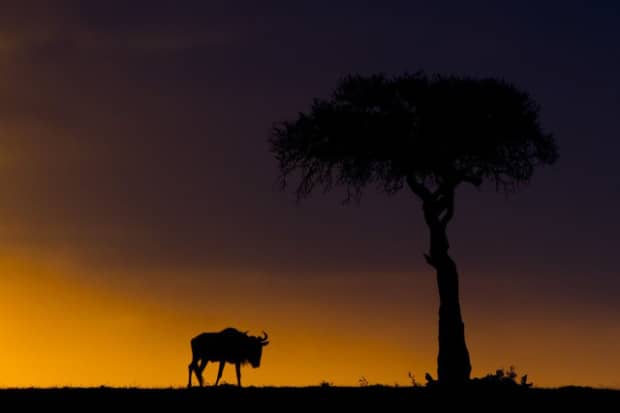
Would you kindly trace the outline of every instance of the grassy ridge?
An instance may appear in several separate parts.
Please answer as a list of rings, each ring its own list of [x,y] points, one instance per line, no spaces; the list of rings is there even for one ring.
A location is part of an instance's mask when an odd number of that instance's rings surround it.
[[[620,406],[620,391],[600,389],[569,387],[556,389],[520,388],[508,388],[488,386],[480,386],[451,391],[442,388],[373,386],[361,387],[256,387],[238,388],[230,386],[221,386],[216,388],[165,389],[115,388],[102,387],[96,388],[8,389],[0,390],[0,405],[11,406],[20,410],[32,407],[96,409],[104,408],[181,409],[194,407],[223,406],[236,410],[244,408],[286,409],[290,410],[325,409],[333,410],[343,405],[347,412],[355,408],[364,411],[371,407],[383,411],[400,411],[428,407],[447,407],[505,410],[537,408],[586,408],[590,411],[604,411],[606,406]]]

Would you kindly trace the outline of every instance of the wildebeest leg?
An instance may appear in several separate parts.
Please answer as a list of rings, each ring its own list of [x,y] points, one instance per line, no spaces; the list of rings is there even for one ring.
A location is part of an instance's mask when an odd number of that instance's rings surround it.
[[[220,380],[223,373],[224,368],[225,364],[225,361],[220,361],[219,369],[218,371],[218,375],[215,384],[217,386]]]
[[[191,387],[192,383],[191,384],[192,378],[192,373],[197,371],[198,367],[198,358],[194,357],[191,362],[188,366],[189,377],[188,378],[188,387]],[[196,373],[197,377],[199,377],[197,372]]]
[[[236,368],[236,374],[239,388],[240,386],[241,388],[241,372],[240,367],[241,367],[239,362],[237,362],[235,366]]]
[[[202,374],[208,362],[209,361],[205,359],[201,359],[201,363],[197,368],[195,371],[201,387],[203,386],[203,376]]]

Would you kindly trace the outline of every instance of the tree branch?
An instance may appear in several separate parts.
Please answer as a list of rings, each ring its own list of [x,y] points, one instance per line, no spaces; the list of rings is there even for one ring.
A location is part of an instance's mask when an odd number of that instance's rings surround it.
[[[475,186],[475,187],[479,187],[482,183],[483,179],[479,176],[473,175],[464,175],[461,177],[461,181],[469,183]]]
[[[407,183],[409,187],[417,196],[421,198],[422,201],[426,202],[431,201],[433,195],[429,189],[421,183],[417,181],[417,180],[414,176],[408,175],[406,179],[407,179]]]
[[[446,193],[442,201],[445,201],[445,214],[439,219],[439,223],[445,228],[454,215],[454,189],[447,194]]]

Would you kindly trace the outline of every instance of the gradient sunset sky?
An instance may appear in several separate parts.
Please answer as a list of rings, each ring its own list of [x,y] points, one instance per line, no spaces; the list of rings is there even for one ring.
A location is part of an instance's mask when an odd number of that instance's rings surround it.
[[[198,333],[234,326],[258,335],[264,329],[271,336],[260,369],[243,368],[244,385],[356,385],[362,376],[372,383],[409,385],[408,371],[422,383],[425,371],[436,376],[438,298],[434,273],[422,257],[429,244],[420,204],[410,192],[387,198],[370,187],[359,205],[342,206],[343,191],[316,195],[298,204],[292,194],[279,191],[277,165],[266,142],[273,123],[308,109],[313,97],[327,97],[339,78],[350,72],[400,74],[404,71],[502,77],[529,91],[540,104],[543,128],[556,136],[561,157],[555,166],[536,171],[530,186],[510,195],[462,187],[457,194],[456,215],[449,230],[452,254],[460,268],[462,308],[474,377],[513,365],[538,386],[584,385],[620,388],[620,253],[620,76],[620,8],[615,1],[512,2],[446,1],[39,1],[4,1],[0,19],[0,387],[43,386],[185,386],[191,353],[188,340]],[[212,384],[218,369],[210,364],[204,375]],[[234,367],[227,366],[223,379],[234,384]]]

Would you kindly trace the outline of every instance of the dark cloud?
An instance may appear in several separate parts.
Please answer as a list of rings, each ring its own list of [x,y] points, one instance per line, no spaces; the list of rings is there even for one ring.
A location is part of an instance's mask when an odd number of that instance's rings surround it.
[[[85,50],[100,53],[112,50],[148,53],[203,49],[212,47],[225,46],[256,34],[257,25],[246,15],[227,12],[206,2],[184,2],[180,4],[173,2],[154,1],[150,2],[81,2],[61,0],[57,2],[19,2],[8,7],[0,20],[0,53],[44,53],[46,49],[61,49],[75,53]]]
[[[502,75],[530,89],[542,102],[545,125],[557,134],[563,154],[557,168],[540,172],[529,189],[507,201],[500,195],[463,191],[452,232],[454,252],[471,272],[490,274],[518,262],[522,273],[558,273],[569,266],[573,275],[594,265],[603,270],[614,268],[613,248],[619,226],[613,217],[619,202],[616,172],[611,154],[619,145],[609,140],[619,132],[611,108],[618,108],[611,91],[619,88],[611,77],[607,88],[599,78],[618,68],[618,57],[608,40],[608,19],[586,12],[584,27],[599,27],[600,35],[589,32],[586,38],[568,25],[581,11],[573,8],[556,15],[551,28],[535,15],[529,24],[519,18],[532,13],[524,8],[471,10],[412,7],[397,1],[392,9],[359,5],[354,9],[313,2],[298,6],[248,2],[215,7],[205,2],[61,2],[48,7],[24,5],[0,17],[0,71],[5,82],[0,87],[0,165],[2,244],[31,246],[32,250],[61,248],[70,251],[90,266],[150,268],[239,268],[279,273],[376,272],[426,270],[421,254],[426,245],[426,232],[416,200],[407,193],[391,199],[369,193],[360,206],[341,207],[341,193],[317,197],[299,205],[276,188],[276,166],[265,143],[272,123],[306,108],[312,97],[326,94],[339,76],[350,71],[368,72],[424,69],[484,75]]]

